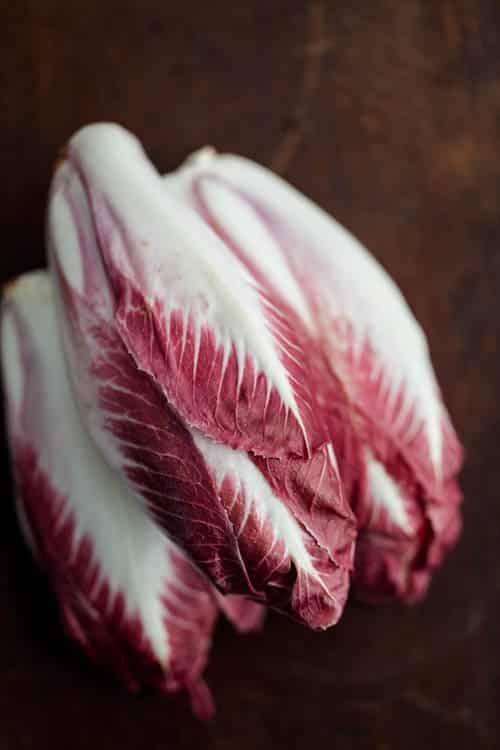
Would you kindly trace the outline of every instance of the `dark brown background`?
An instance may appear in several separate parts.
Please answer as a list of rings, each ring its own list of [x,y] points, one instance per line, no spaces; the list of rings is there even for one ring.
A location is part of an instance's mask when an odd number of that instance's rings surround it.
[[[244,154],[274,166],[352,229],[396,277],[428,332],[436,368],[469,456],[462,480],[466,495],[464,535],[421,606],[373,609],[351,603],[339,627],[323,635],[313,634],[272,615],[262,635],[243,638],[221,626],[207,675],[218,702],[217,719],[206,727],[192,719],[183,698],[130,697],[90,666],[62,639],[51,599],[21,542],[15,523],[5,452],[2,479],[0,578],[0,744],[1,750],[118,748],[235,750],[276,748],[395,749],[496,747],[500,737],[500,634],[499,413],[500,362],[497,349],[500,330],[500,3],[496,0],[225,0],[81,0],[0,0],[1,234],[0,274],[3,279],[43,263],[43,212],[51,165],[60,146],[78,126],[94,120],[115,119],[137,132],[161,169],[172,168],[190,151],[206,143]]]

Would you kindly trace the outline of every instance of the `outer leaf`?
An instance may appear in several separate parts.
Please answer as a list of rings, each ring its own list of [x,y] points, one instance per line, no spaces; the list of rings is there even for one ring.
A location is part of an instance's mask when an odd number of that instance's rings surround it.
[[[154,377],[175,410],[189,424],[210,437],[235,447],[267,455],[297,454],[304,457],[327,439],[314,393],[303,336],[305,324],[292,309],[285,309],[259,282],[196,213],[166,195],[161,177],[155,172],[136,140],[117,126],[97,125],[82,129],[68,144],[69,164],[56,179],[55,193],[69,170],[78,171],[101,257],[109,278],[121,336],[138,367]],[[284,273],[289,284],[293,283],[285,263],[273,264],[276,274]],[[74,263],[76,287],[83,276]]]
[[[253,457],[254,462],[266,479],[275,494],[282,499],[284,503],[298,521],[339,566],[348,570],[352,570],[356,531],[354,517],[342,491],[337,464],[331,444],[316,451],[310,459],[306,460],[295,458],[282,459]]]
[[[91,658],[111,668],[133,691],[146,684],[166,691],[188,688],[194,709],[201,717],[212,713],[211,694],[200,676],[205,664],[216,613],[211,587],[183,554],[151,520],[121,479],[109,469],[84,431],[72,399],[56,327],[57,323],[50,281],[46,273],[38,272],[23,276],[8,289],[2,318],[2,346],[4,378],[8,403],[8,427],[17,488],[19,512],[26,534],[41,565],[47,572],[57,596],[65,628]]]
[[[235,532],[250,578],[256,590],[267,589],[269,603],[285,612],[293,613],[312,628],[325,628],[336,623],[342,613],[348,592],[350,554],[353,544],[353,533],[342,541],[347,549],[347,560],[332,561],[329,551],[319,546],[278,497],[269,483],[245,452],[235,450],[210,440],[195,432],[194,439],[211,472]]]
[[[231,156],[210,156],[205,150],[189,161],[185,168],[166,179],[167,190],[180,201],[195,207],[206,222],[251,265],[258,261],[262,245],[269,249],[265,257],[285,256],[296,287],[288,286],[288,298],[303,306],[303,297],[297,302],[296,288],[302,289],[310,316],[314,319],[317,340],[325,356],[324,383],[329,382],[322,395],[331,412],[331,434],[341,470],[362,528],[364,552],[358,556],[357,577],[359,585],[370,594],[393,594],[411,597],[424,590],[430,568],[438,562],[446,548],[455,540],[460,526],[457,505],[461,496],[453,480],[462,462],[462,452],[439,393],[429,357],[426,339],[397,287],[381,267],[349,233],[305,197],[266,170],[246,160]],[[386,550],[394,542],[405,549],[396,575],[397,553],[390,560]]]

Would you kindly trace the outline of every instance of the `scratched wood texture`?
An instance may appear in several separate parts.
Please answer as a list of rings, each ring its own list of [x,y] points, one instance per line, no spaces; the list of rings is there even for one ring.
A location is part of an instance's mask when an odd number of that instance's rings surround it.
[[[338,628],[320,636],[272,615],[261,635],[242,638],[221,626],[207,675],[218,702],[217,719],[206,727],[193,720],[183,699],[166,700],[156,696],[130,697],[88,665],[62,637],[48,591],[21,542],[14,518],[7,457],[3,448],[0,566],[0,747],[4,750],[118,748],[203,748],[209,750],[328,747],[342,749],[497,748],[500,735],[500,550],[499,497],[500,185],[500,3],[496,0],[245,0],[181,0],[43,0],[0,1],[1,232],[0,279],[43,264],[44,203],[52,164],[59,147],[77,127],[94,120],[118,120],[138,134],[161,169],[173,168],[188,152],[204,144],[241,153],[274,166],[352,229],[396,277],[428,332],[435,364],[451,411],[466,444],[469,458],[463,474],[465,533],[436,579],[427,600],[419,606],[373,609],[352,603]]]

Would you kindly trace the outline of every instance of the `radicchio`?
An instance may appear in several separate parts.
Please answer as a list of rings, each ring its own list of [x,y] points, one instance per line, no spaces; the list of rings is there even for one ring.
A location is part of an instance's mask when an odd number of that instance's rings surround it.
[[[244,262],[234,246],[218,235],[193,207],[171,197],[137,141],[118,126],[98,125],[83,129],[69,143],[64,161],[55,174],[49,206],[48,237],[51,265],[56,278],[68,363],[82,418],[110,466],[120,473],[133,493],[141,498],[172,540],[182,546],[222,592],[244,594],[289,613],[310,626],[321,629],[338,621],[346,599],[354,549],[355,521],[344,494],[334,451],[329,441],[328,418],[323,408],[312,316],[308,314],[308,302],[280,253],[270,260],[272,268]]]
[[[304,196],[269,171],[245,159],[204,149],[193,156],[183,168],[165,178],[166,191],[182,205],[192,207],[258,278],[270,278],[275,289],[304,321],[313,321],[314,339],[324,359],[315,397],[326,406],[332,443],[338,460],[346,492],[356,514],[360,528],[354,576],[358,591],[369,598],[397,597],[412,599],[425,592],[431,573],[460,532],[459,504],[461,497],[455,478],[462,461],[462,450],[442,402],[429,357],[427,341],[398,288],[382,268],[351,234]],[[276,272],[285,260],[287,271]]]
[[[48,209],[48,249],[51,272],[29,273],[7,287],[3,306],[1,340],[9,438],[16,482],[18,515],[27,541],[52,582],[66,630],[94,660],[108,666],[133,691],[145,685],[167,691],[186,689],[198,716],[210,716],[213,702],[202,676],[219,608],[242,633],[260,627],[265,603],[314,628],[326,628],[340,619],[353,569],[356,588],[365,597],[415,599],[426,590],[431,573],[460,533],[460,495],[456,479],[463,453],[438,389],[425,337],[396,285],[368,252],[339,224],[283,180],[248,160],[203,149],[178,170],[162,179],[148,160],[138,141],[118,126],[103,124],[86,127],[72,138],[54,176]]]
[[[65,629],[92,659],[112,669],[131,691],[147,686],[171,692],[185,687],[190,693],[194,711],[202,718],[212,714],[212,697],[202,677],[219,604],[241,630],[251,630],[259,626],[263,611],[255,603],[218,595],[181,549],[161,531],[121,478],[106,463],[83,428],[74,401],[61,348],[52,282],[46,272],[33,272],[8,285],[3,305],[1,339],[9,437],[16,482],[18,515],[27,540],[37,560],[48,575],[56,595]]]

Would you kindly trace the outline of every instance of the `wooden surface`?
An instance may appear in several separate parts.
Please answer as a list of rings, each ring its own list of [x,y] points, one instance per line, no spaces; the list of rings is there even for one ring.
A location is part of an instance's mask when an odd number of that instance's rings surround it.
[[[500,483],[499,354],[500,316],[500,3],[496,0],[224,0],[42,0],[0,1],[1,232],[0,273],[2,280],[43,263],[44,202],[52,163],[59,147],[77,127],[94,120],[118,120],[138,134],[161,169],[173,168],[188,152],[204,144],[244,154],[274,166],[352,229],[395,276],[429,334],[433,356],[447,402],[469,453],[462,481],[466,496],[464,536],[420,606],[375,609],[351,603],[339,627],[319,636],[272,615],[262,635],[243,638],[221,626],[207,674],[218,704],[217,719],[206,727],[192,719],[184,700],[128,696],[90,666],[61,635],[52,602],[19,537],[14,519],[5,448],[3,453],[0,566],[0,744],[1,750],[118,748],[236,750],[278,748],[380,749],[491,748],[500,746]]]

